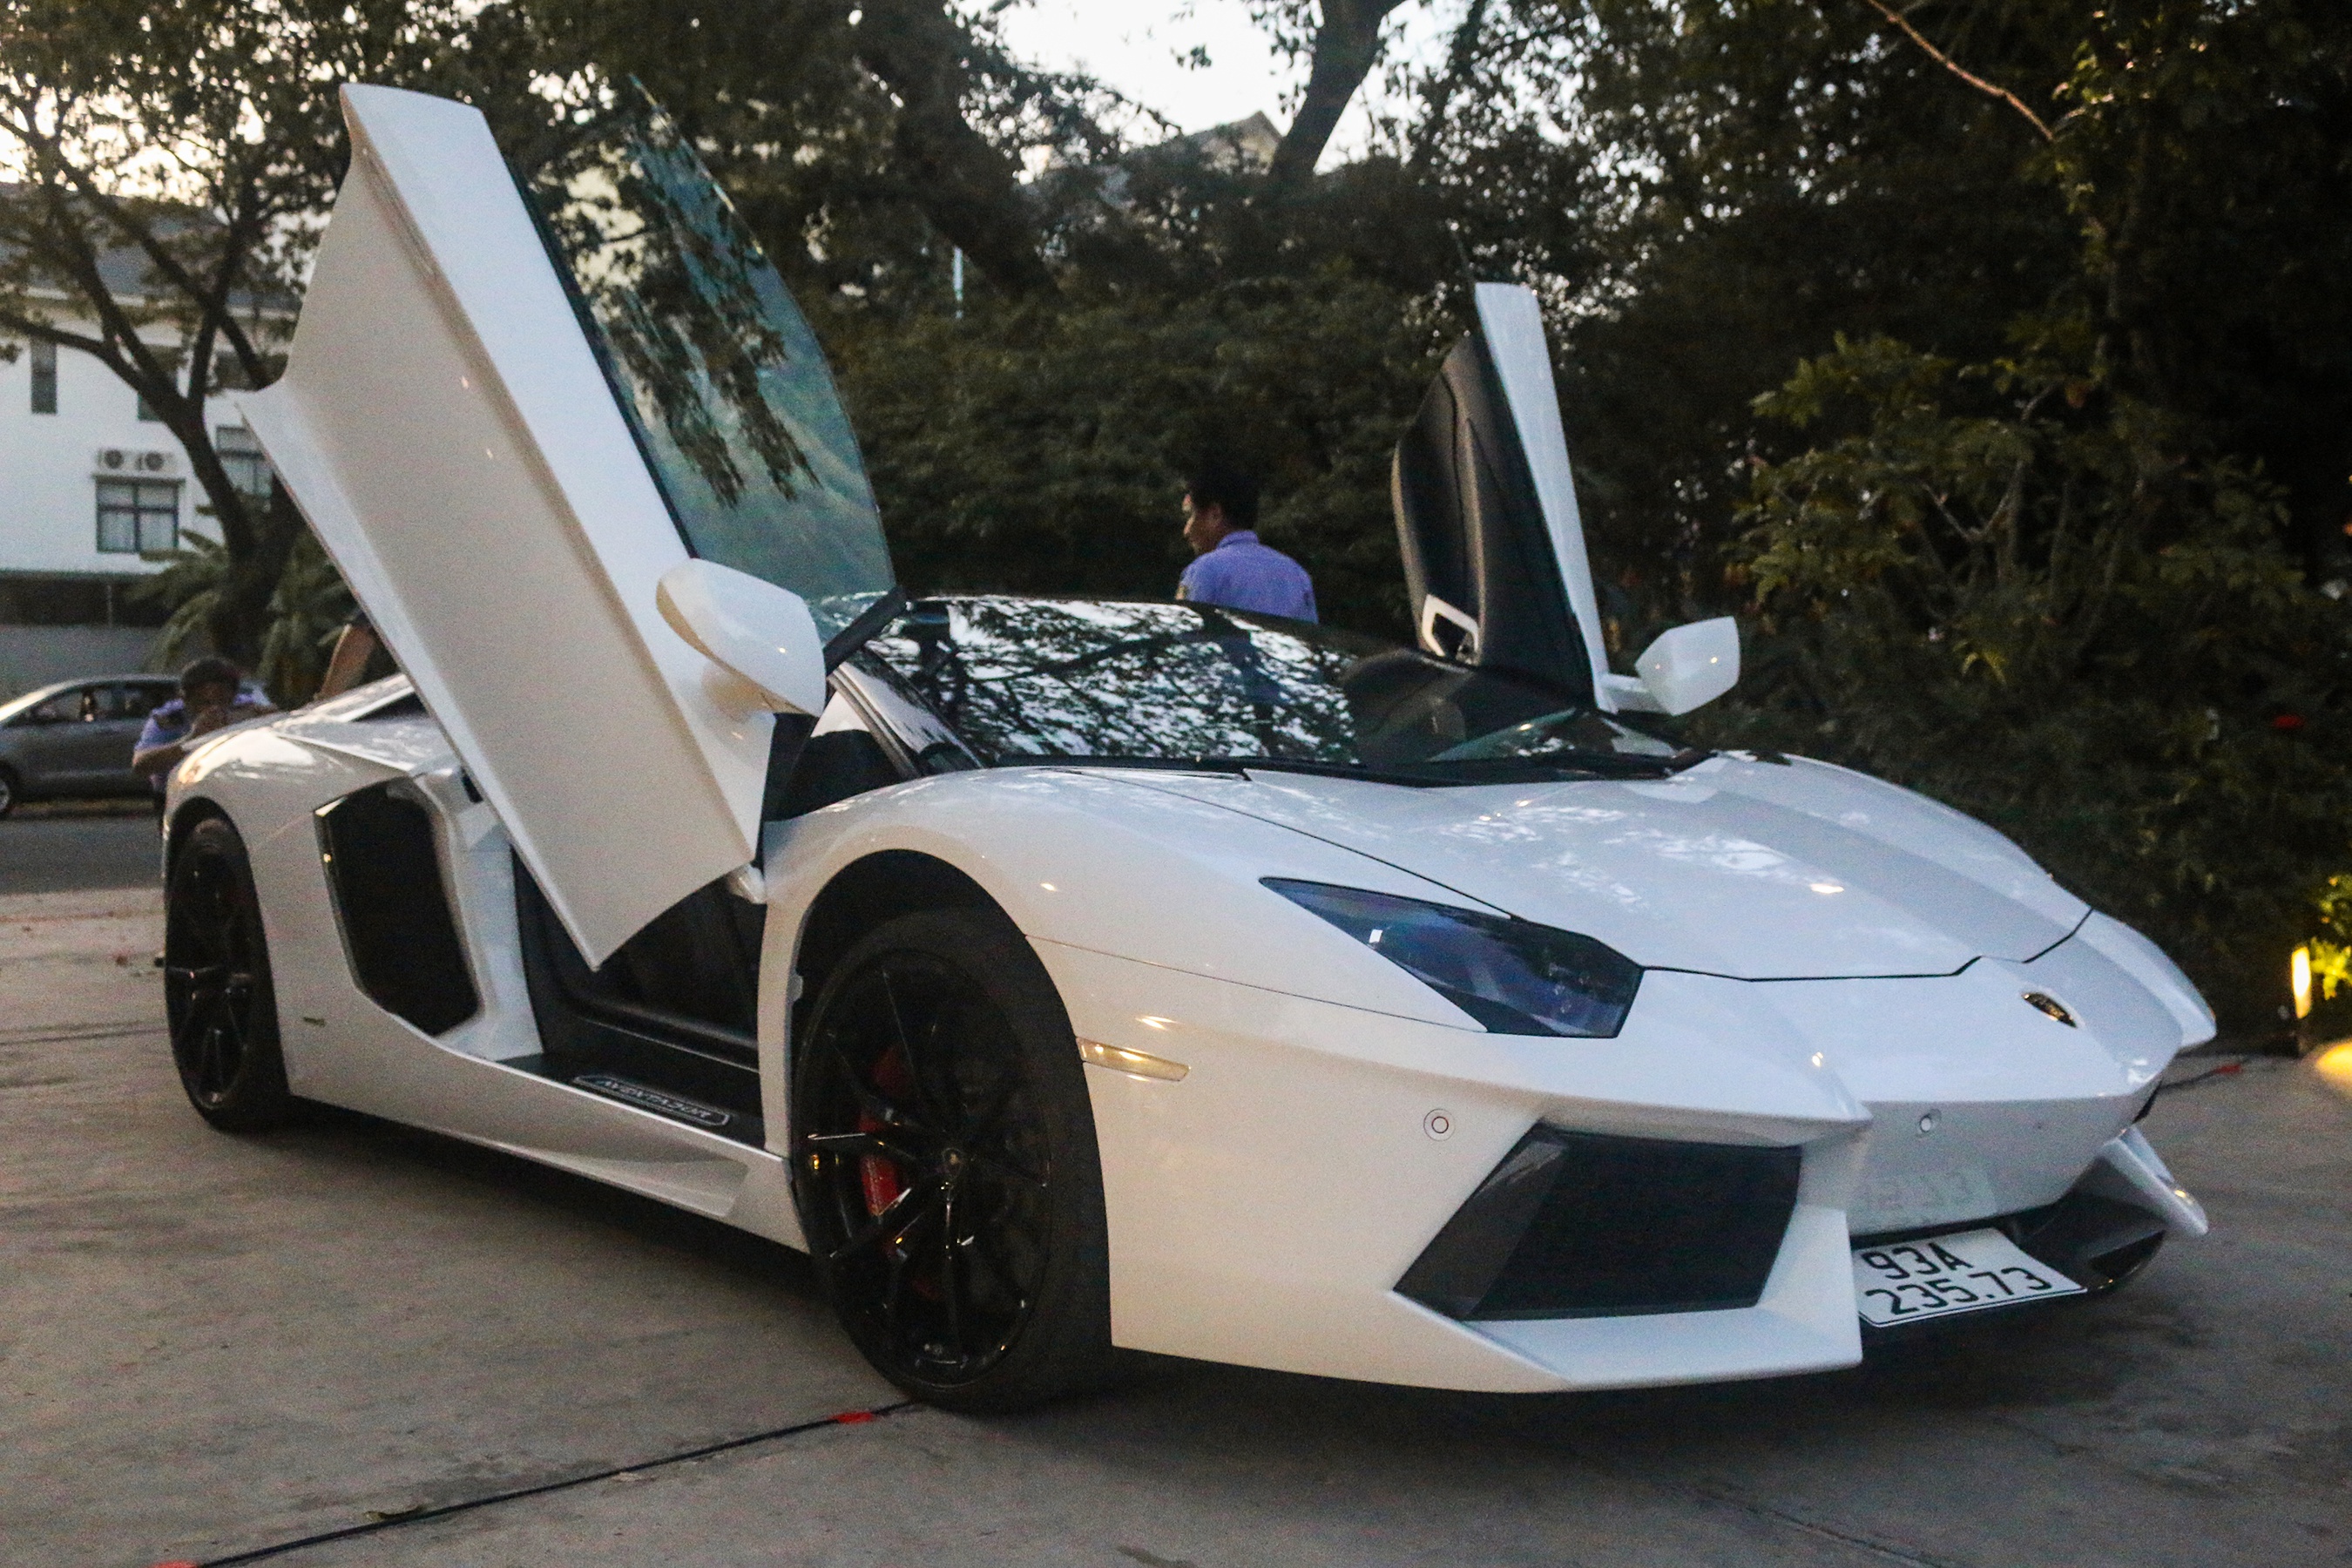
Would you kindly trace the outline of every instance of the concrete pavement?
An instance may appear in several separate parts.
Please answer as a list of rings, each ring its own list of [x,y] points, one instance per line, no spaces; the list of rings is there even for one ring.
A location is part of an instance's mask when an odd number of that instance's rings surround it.
[[[1721,1387],[1523,1400],[1426,1394],[1160,1361],[1120,1393],[1015,1420],[977,1421],[912,1409],[847,1426],[823,1419],[893,1399],[835,1332],[797,1258],[719,1227],[498,1155],[341,1113],[265,1140],[211,1133],[182,1101],[159,1029],[152,894],[0,900],[0,1564],[128,1564],[218,1560],[345,1529],[363,1532],[272,1555],[283,1564],[890,1565],[1624,1564],[2283,1565],[2352,1563],[2352,1065],[2256,1061],[2160,1100],[2149,1130],[2216,1217],[2211,1239],[2173,1247],[2119,1297],[2032,1322],[1985,1323],[1883,1355],[1853,1373]],[[475,1509],[467,1501],[619,1468],[624,1475]],[[716,1441],[804,1427],[688,1463],[658,1460]]]

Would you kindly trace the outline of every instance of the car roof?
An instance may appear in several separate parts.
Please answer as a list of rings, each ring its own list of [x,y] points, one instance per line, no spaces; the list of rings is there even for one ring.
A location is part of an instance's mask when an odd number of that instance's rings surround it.
[[[117,684],[162,685],[177,689],[176,677],[142,672],[122,674],[83,677],[50,684],[0,703],[0,721],[62,694],[92,687]]]

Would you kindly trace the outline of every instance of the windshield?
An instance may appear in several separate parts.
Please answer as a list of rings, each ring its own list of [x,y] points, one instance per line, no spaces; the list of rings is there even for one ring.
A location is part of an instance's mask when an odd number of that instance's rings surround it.
[[[815,338],[773,268],[697,155],[656,107],[631,88],[618,109],[546,163],[525,184],[616,396],[691,552],[782,585],[807,600],[822,635],[832,639],[891,590],[894,574],[861,455]]]
[[[867,647],[947,721],[982,761],[992,764],[1066,758],[1130,763],[1238,763],[1405,776],[1415,782],[1465,783],[1555,773],[1657,774],[1690,759],[1671,744],[1628,728],[1566,693],[1514,677],[1466,668],[1383,640],[1271,616],[1186,604],[973,598],[923,603]]]
[[[0,703],[0,722],[5,722],[71,688],[68,685],[46,687]]]

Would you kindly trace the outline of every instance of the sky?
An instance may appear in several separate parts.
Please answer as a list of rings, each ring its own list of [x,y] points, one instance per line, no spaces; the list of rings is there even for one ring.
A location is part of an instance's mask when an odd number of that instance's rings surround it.
[[[1187,132],[1265,112],[1279,129],[1288,125],[1285,97],[1305,79],[1305,61],[1294,66],[1276,56],[1242,0],[1017,0],[999,18],[1009,43],[1018,57],[1047,68],[1083,68],[1171,120]],[[1458,7],[1443,0],[1423,0],[1400,10],[1398,40],[1386,58],[1442,49],[1444,25]],[[1351,106],[1325,155],[1325,165],[1361,153],[1370,130],[1367,101],[1379,92],[1380,67]],[[1209,67],[1196,70],[1179,62],[1197,45],[1206,50]]]

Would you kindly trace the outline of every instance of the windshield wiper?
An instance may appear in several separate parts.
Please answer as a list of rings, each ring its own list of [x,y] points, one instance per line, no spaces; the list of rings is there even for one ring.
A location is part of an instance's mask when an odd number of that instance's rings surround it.
[[[1316,776],[1384,783],[1420,788],[1460,787],[1477,784],[1598,779],[1663,777],[1704,759],[1712,752],[1686,751],[1667,758],[1637,758],[1611,753],[1580,752],[1559,754],[1562,760],[1541,758],[1507,758],[1383,768],[1312,759],[1213,754],[1182,757],[1017,752],[1000,754],[993,765],[1054,765],[1222,773],[1243,776],[1252,772],[1286,772]]]
[[[910,604],[902,587],[894,585],[826,643],[824,651],[824,667],[828,675],[908,612]]]
[[[1191,757],[1012,752],[1000,754],[993,766],[1047,765],[1118,768],[1184,773],[1212,773],[1243,776],[1253,771],[1285,771],[1321,776],[1399,784],[1418,787],[1440,786],[1453,781],[1434,777],[1315,760],[1207,754]]]
[[[1688,768],[1716,754],[1706,749],[1685,748],[1666,756],[1608,752],[1579,748],[1564,748],[1549,752],[1520,756],[1434,760],[1421,765],[1431,770],[1456,770],[1475,775],[1479,782],[1521,782],[1567,774],[1605,778],[1665,777]]]

